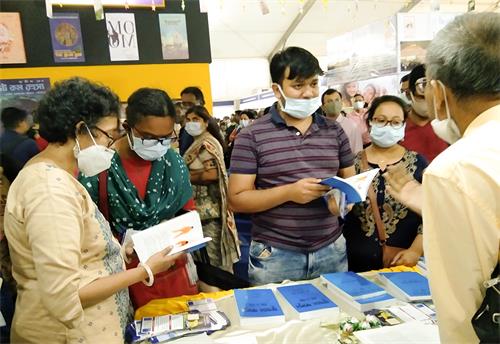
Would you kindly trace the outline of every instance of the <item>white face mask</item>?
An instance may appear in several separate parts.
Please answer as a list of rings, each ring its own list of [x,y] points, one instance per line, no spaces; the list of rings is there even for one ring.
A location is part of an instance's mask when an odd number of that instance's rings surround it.
[[[370,135],[372,142],[378,146],[383,148],[387,148],[392,146],[396,144],[404,138],[405,132],[405,124],[400,128],[396,129],[389,125],[382,127],[377,127],[376,125],[372,125],[370,131]]]
[[[201,122],[187,122],[185,126],[185,129],[188,134],[194,137],[201,135],[204,131],[204,129]]]
[[[429,117],[427,106],[425,99],[423,100],[419,99],[417,100],[411,92],[410,95],[412,99],[411,105],[413,109],[420,117],[427,118]]]
[[[110,168],[112,159],[114,155],[114,151],[101,145],[97,145],[88,127],[85,125],[93,142],[93,145],[82,150],[78,140],[75,136],[76,144],[73,149],[75,158],[77,159],[77,162],[79,171],[87,177],[91,177],[96,175]]]
[[[353,107],[355,110],[359,110],[364,108],[364,103],[365,105],[364,101],[356,101],[355,103],[354,101]]]
[[[437,82],[441,87],[444,94],[445,106],[447,118],[443,120],[437,120],[437,105],[434,97],[434,113],[436,114],[436,118],[431,121],[431,125],[436,135],[443,140],[450,144],[452,144],[459,140],[461,136],[459,129],[455,121],[451,118],[445,90],[444,86],[440,80],[437,80]]]
[[[280,85],[277,84],[279,90],[281,94],[285,100],[285,107],[280,100],[281,109],[287,114],[295,118],[300,119],[304,119],[312,115],[321,105],[321,100],[319,96],[314,98],[306,99],[290,98],[285,96],[282,90]]]
[[[142,139],[134,136],[131,131],[130,136],[128,133],[127,136],[128,142],[131,149],[140,157],[145,160],[150,161],[154,161],[159,159],[165,155],[170,147],[170,139],[164,139],[163,144],[159,142],[154,143],[155,140],[143,140],[147,142],[152,142],[151,146],[144,144]],[[131,135],[133,142],[129,139]]]
[[[250,123],[250,120],[246,120],[246,119],[244,120],[240,120],[241,127],[243,128],[247,127]]]

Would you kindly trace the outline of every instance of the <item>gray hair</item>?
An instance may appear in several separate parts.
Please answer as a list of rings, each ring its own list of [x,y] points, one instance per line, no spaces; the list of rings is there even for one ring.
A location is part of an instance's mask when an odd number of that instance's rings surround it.
[[[427,75],[432,79],[441,80],[458,98],[479,95],[489,95],[498,96],[500,92],[500,14],[491,12],[469,13],[458,16],[438,33],[428,48],[426,59]]]

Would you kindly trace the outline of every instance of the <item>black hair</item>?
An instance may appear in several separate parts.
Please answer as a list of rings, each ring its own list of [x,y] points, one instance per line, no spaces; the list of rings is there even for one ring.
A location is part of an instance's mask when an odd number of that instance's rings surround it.
[[[245,109],[247,110],[244,110],[240,113],[240,118],[241,116],[241,115],[246,114],[249,118],[250,119],[256,119],[257,117],[257,112],[255,110],[249,109]]]
[[[299,47],[290,47],[277,53],[272,58],[270,64],[270,71],[272,82],[281,85],[284,79],[286,68],[289,67],[289,72],[288,79],[292,80],[296,78],[305,79],[318,75],[323,75],[323,71],[322,71],[318,61],[309,51]]]
[[[271,106],[266,107],[263,111],[263,115],[267,115],[270,111],[271,110]]]
[[[405,75],[400,79],[400,83],[402,83],[409,80],[410,74],[411,73],[409,73]]]
[[[364,96],[359,93],[357,93],[352,97],[354,98],[359,97],[363,97],[364,100]]]
[[[195,97],[200,103],[200,105],[205,105],[204,95],[203,94],[200,88],[194,86],[190,86],[183,89],[181,93],[181,97],[184,94],[193,94]]]
[[[2,109],[1,116],[1,120],[4,127],[6,129],[14,130],[18,127],[20,123],[24,121],[28,117],[28,113],[24,110],[16,107],[7,107]]]
[[[378,107],[382,104],[388,102],[392,102],[398,104],[401,108],[403,112],[404,117],[405,121],[408,115],[408,108],[406,103],[399,97],[391,95],[383,95],[385,96],[378,97],[373,100],[370,107],[369,108],[367,114],[366,122],[369,124],[369,123],[373,118],[375,112]]]
[[[165,117],[171,117],[175,122],[176,118],[176,112],[175,107],[171,99],[166,92],[160,89],[150,88],[140,88],[130,95],[127,101],[126,116],[127,122],[130,127],[134,127],[138,123],[146,116]]]
[[[328,95],[334,94],[335,93],[339,94],[340,98],[342,99],[343,97],[340,91],[339,91],[335,89],[329,88],[331,89],[328,89],[322,94],[321,99],[322,104],[324,104],[324,98]]]
[[[411,73],[409,75],[409,88],[412,94],[415,94],[416,90],[416,81],[421,78],[425,77],[426,69],[424,64],[421,64],[412,69]]]
[[[216,120],[211,116],[206,108],[202,106],[193,106],[186,111],[186,118],[191,112],[202,118],[206,122],[208,123],[207,130],[222,146],[224,153],[226,150],[226,145],[223,138]]]
[[[63,144],[76,136],[76,126],[81,120],[91,129],[104,117],[112,116],[119,119],[119,99],[117,95],[107,87],[80,77],[71,77],[73,78],[58,82],[44,95],[39,104],[37,112],[40,125],[39,134],[50,143],[59,143]],[[87,131],[83,125],[79,132]]]

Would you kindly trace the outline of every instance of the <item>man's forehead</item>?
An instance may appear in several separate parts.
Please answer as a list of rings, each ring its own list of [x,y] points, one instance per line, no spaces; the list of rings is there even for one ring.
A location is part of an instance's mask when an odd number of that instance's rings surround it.
[[[290,66],[286,67],[284,74],[284,78],[285,80],[289,80],[291,82],[311,82],[319,80],[319,75],[315,75],[308,78],[298,77],[300,76],[298,76],[293,79],[289,79],[290,71]]]

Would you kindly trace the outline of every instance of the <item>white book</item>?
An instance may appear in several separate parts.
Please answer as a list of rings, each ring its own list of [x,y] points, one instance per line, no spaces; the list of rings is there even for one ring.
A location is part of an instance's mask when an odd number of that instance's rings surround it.
[[[363,344],[382,344],[394,343],[417,344],[439,344],[440,340],[438,326],[436,325],[428,325],[418,321],[409,322],[392,326],[384,326],[379,328],[354,332],[354,336]]]
[[[320,183],[321,184],[327,185],[335,189],[338,189],[344,193],[346,198],[346,203],[349,204],[362,202],[366,199],[369,188],[373,179],[375,178],[380,169],[376,168],[345,179],[336,176],[322,180]]]
[[[187,213],[144,230],[135,233],[131,235],[134,244],[134,248],[141,262],[145,262],[153,255],[169,246],[173,246],[173,250],[168,254],[171,255],[184,251],[193,251],[206,245],[212,238],[203,236],[203,231],[199,214],[195,210]]]

